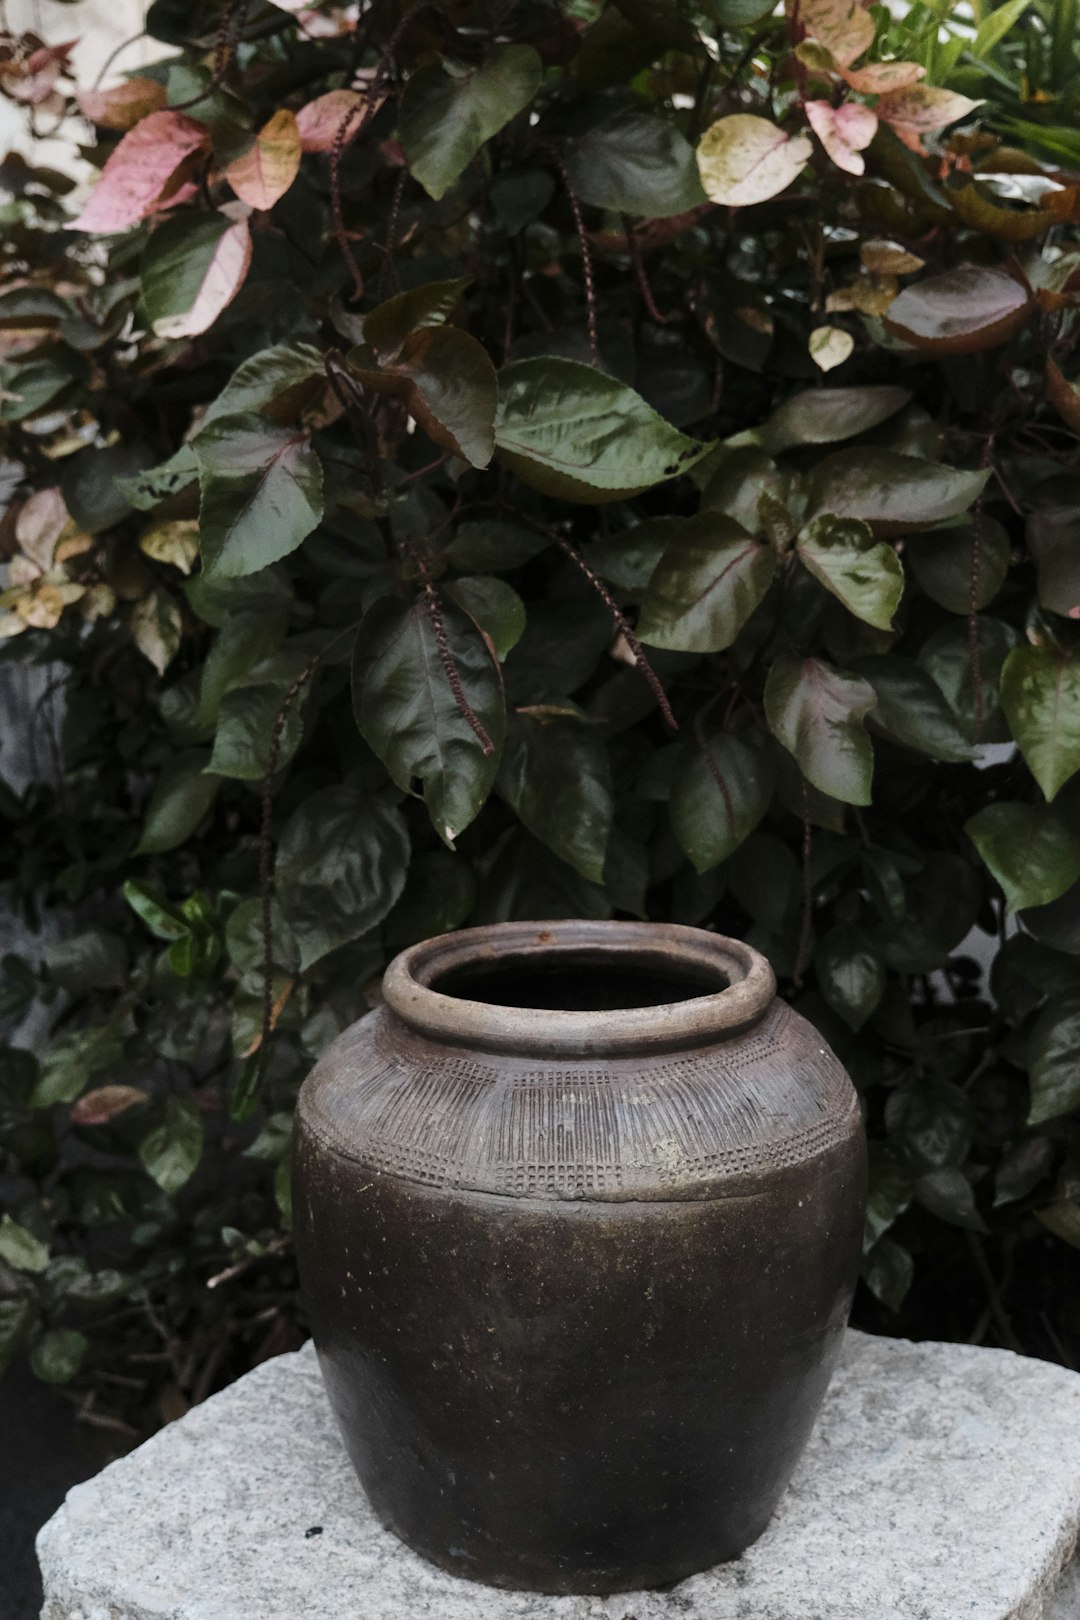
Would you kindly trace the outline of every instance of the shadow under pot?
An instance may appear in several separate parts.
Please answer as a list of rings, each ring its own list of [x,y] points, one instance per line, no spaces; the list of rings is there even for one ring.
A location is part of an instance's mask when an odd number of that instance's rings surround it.
[[[302,1280],[326,1386],[352,1461],[381,1521],[422,1555],[455,1574],[493,1585],[555,1593],[603,1593],[667,1584],[737,1555],[764,1530],[810,1434],[842,1339],[859,1261],[866,1174],[862,1121],[851,1081],[818,1032],[777,997],[769,963],[744,943],[694,929],[647,923],[566,922],[494,924],[427,941],[400,954],[384,976],[385,1003],[331,1046],[303,1087],[298,1107],[294,1209]]]

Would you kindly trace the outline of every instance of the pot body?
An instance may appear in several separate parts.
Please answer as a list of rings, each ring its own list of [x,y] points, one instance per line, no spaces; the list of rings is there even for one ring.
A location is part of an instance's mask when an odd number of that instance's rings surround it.
[[[495,1007],[469,998],[430,990],[439,972],[399,967],[395,997],[335,1042],[303,1087],[298,1111],[294,1207],[302,1280],[327,1389],[353,1463],[380,1519],[417,1550],[456,1574],[496,1585],[552,1592],[607,1592],[666,1584],[736,1555],[764,1530],[809,1435],[843,1334],[858,1266],[865,1190],[865,1146],[854,1088],[816,1030],[773,997],[771,973],[758,957],[755,1008],[731,1008],[740,986],[703,995],[700,974],[680,1005],[588,1010],[590,975],[619,931],[621,961],[727,950],[744,963],[757,954],[699,931],[646,924],[505,924],[446,937],[453,952],[544,979],[544,944],[571,968],[552,1011]],[[562,1010],[577,972],[582,990],[578,1011]],[[439,940],[413,950],[439,958]]]

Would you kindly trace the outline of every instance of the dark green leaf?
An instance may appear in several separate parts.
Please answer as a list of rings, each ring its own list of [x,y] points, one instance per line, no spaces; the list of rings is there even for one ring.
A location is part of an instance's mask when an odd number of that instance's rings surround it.
[[[19,422],[32,418],[56,400],[73,381],[71,371],[51,358],[33,359],[24,362],[0,363],[0,423]]]
[[[1080,656],[1066,656],[1047,646],[1021,646],[1010,652],[1001,673],[1001,703],[1013,735],[1027,763],[1048,801],[1052,801],[1060,789],[1080,768]]]
[[[526,611],[520,596],[505,582],[495,577],[481,575],[461,577],[446,584],[446,594],[459,606],[490,641],[499,659],[503,660],[520,639],[526,627]]]
[[[975,1108],[961,1088],[945,1081],[924,1076],[911,1080],[892,1093],[886,1106],[885,1117],[889,1136],[904,1152],[909,1162],[920,1171],[962,1164],[968,1155],[975,1131]]]
[[[388,946],[394,950],[463,927],[469,919],[476,899],[476,880],[473,869],[460,858],[441,848],[415,856],[410,865],[402,895],[386,920],[385,933]]]
[[[914,1262],[910,1251],[891,1238],[885,1237],[879,1240],[864,1259],[861,1275],[864,1281],[874,1295],[893,1312],[899,1311],[910,1289],[914,1276]]]
[[[796,544],[797,553],[805,568],[858,618],[880,629],[889,630],[903,591],[904,575],[898,558],[891,545],[875,541],[868,525],[858,520],[821,517],[810,523],[802,532]]]
[[[774,549],[753,539],[734,520],[709,511],[682,521],[650,576],[637,629],[639,638],[650,645],[690,652],[716,652],[729,647],[768,589],[777,568]]]
[[[274,426],[252,412],[218,418],[199,435],[195,445],[200,481],[200,539],[205,568],[218,577],[253,574],[296,549],[321,519],[323,508],[321,464],[304,433]]]
[[[463,277],[450,280],[426,283],[397,294],[374,309],[363,319],[363,341],[370,348],[381,366],[399,355],[409,336],[419,329],[440,326],[448,320],[470,283],[470,278]]]
[[[815,954],[815,967],[819,989],[826,1002],[854,1030],[860,1029],[880,1002],[885,989],[885,971],[868,937],[863,931],[850,925],[840,924],[830,929],[819,942]]]
[[[177,910],[141,884],[129,879],[123,886],[123,895],[128,904],[155,937],[170,942],[178,939],[189,933],[189,924]]]
[[[279,842],[275,870],[277,898],[300,947],[300,965],[304,971],[332,950],[367,932],[383,919],[402,893],[409,856],[409,836],[399,810],[352,787],[338,786],[309,795],[287,821]]]
[[[210,756],[208,751],[200,749],[179,753],[167,763],[156,782],[145,811],[142,835],[136,853],[143,854],[168,852],[184,843],[194,832],[210,808],[220,785],[220,778],[206,771]]]
[[[946,1167],[930,1171],[920,1176],[915,1184],[915,1195],[919,1203],[931,1213],[947,1223],[975,1232],[985,1232],[987,1228],[976,1207],[974,1191],[970,1181],[958,1167]]]
[[[5,1374],[25,1340],[36,1318],[35,1306],[31,1300],[24,1298],[0,1299],[0,1379]]]
[[[186,210],[176,213],[159,225],[147,242],[142,265],[142,300],[152,330],[161,338],[191,337],[207,330],[243,284],[251,261],[252,243],[250,230],[245,222],[235,222],[222,212]]]
[[[786,654],[775,658],[766,682],[764,700],[767,720],[774,735],[795,758],[808,781],[824,793],[843,802],[860,805],[869,804],[873,761],[872,747],[862,722],[877,700],[873,687],[863,679],[843,674],[817,658],[799,659]]]
[[[987,805],[967,822],[964,830],[978,848],[981,857],[1006,894],[1009,913],[1023,907],[1044,906],[1065,892],[1080,876],[1080,832],[1050,810],[1020,803],[1002,802]]]
[[[797,446],[835,443],[867,432],[892,416],[910,401],[910,390],[891,385],[841,388],[815,388],[795,395],[784,401],[764,424],[750,434],[771,456]]]
[[[30,1107],[35,1109],[74,1101],[96,1076],[115,1068],[122,1059],[122,1040],[108,1025],[68,1032],[52,1038],[41,1062],[40,1072],[29,1101]]]
[[[74,1329],[54,1328],[46,1331],[31,1349],[29,1359],[31,1369],[40,1380],[52,1384],[67,1384],[80,1371],[88,1346],[88,1340],[83,1333]]]
[[[584,363],[552,357],[516,361],[499,372],[500,400],[494,439],[503,458],[530,487],[557,498],[590,504],[622,499],[691,469],[712,447],[688,438],[667,424],[634,390]]]
[[[143,1166],[167,1195],[172,1197],[185,1186],[198,1166],[203,1151],[203,1125],[198,1107],[190,1097],[171,1094],[166,1098],[161,1119],[142,1136],[138,1146],[138,1154]]]
[[[1000,1162],[995,1179],[995,1207],[1020,1200],[1028,1196],[1048,1174],[1054,1162],[1055,1152],[1053,1143],[1045,1136],[1037,1135],[1023,1139],[1005,1153]]]
[[[480,68],[468,68],[448,61],[424,63],[410,78],[400,107],[399,136],[411,172],[432,198],[439,200],[462,173],[483,145],[531,102],[542,81],[542,62],[536,51],[529,45],[496,45]]]
[[[78,527],[88,534],[97,534],[114,526],[131,511],[132,505],[125,491],[127,481],[138,477],[154,458],[145,447],[134,444],[84,450],[71,457],[64,463],[61,487],[68,510]]]
[[[973,758],[975,752],[932,677],[910,659],[896,655],[884,655],[859,661],[855,671],[873,686],[878,701],[866,719],[870,730],[903,747],[949,762],[962,762]]]
[[[361,382],[375,392],[399,399],[437,445],[477,467],[486,467],[495,448],[494,426],[498,392],[497,375],[484,348],[474,337],[454,327],[427,326],[407,336],[398,354],[377,370],[364,365],[354,350],[349,361]]]
[[[582,201],[607,210],[650,218],[665,218],[686,212],[706,202],[693,149],[674,125],[644,110],[626,109],[612,115],[569,144],[564,158],[573,190]]]
[[[520,567],[550,543],[545,534],[510,523],[491,520],[461,523],[441,556],[451,567],[469,573],[481,573],[510,570]]]
[[[482,636],[460,610],[446,602],[441,609],[447,648],[464,701],[486,736],[481,737],[460,708],[439,650],[439,638],[423,600],[410,604],[388,596],[371,607],[358,632],[353,669],[353,703],[359,729],[399,787],[408,791],[419,777],[432,823],[449,846],[477,815],[493,785],[505,725],[504,704],[498,668]]]
[[[910,1204],[913,1192],[913,1182],[910,1172],[893,1148],[874,1142],[870,1148],[869,1179],[864,1237],[864,1252],[869,1252]]]
[[[78,996],[94,989],[118,988],[124,984],[128,965],[128,954],[123,939],[116,933],[100,928],[86,927],[82,931],[60,941],[48,949],[46,960],[50,980],[72,995]]]
[[[931,528],[965,512],[980,494],[989,476],[989,471],[964,471],[871,447],[841,450],[827,457],[814,472],[810,487],[807,518],[824,515],[860,519],[882,538]]]
[[[1008,537],[1002,526],[993,518],[983,517],[978,527],[978,548],[976,553],[974,526],[970,524],[910,538],[904,543],[905,558],[918,583],[930,598],[951,612],[967,615],[973,606],[981,612],[999,592],[1008,571],[1010,550]]]
[[[147,512],[162,502],[178,494],[197,480],[198,470],[194,449],[186,442],[166,461],[144,472],[117,480],[117,488],[133,509]]]
[[[199,437],[211,423],[223,417],[246,413],[262,413],[277,423],[292,423],[306,405],[318,396],[325,382],[322,353],[306,341],[276,344],[253,354],[238,367],[222,391],[209,405],[199,424]]]
[[[702,730],[683,753],[672,780],[669,807],[674,832],[698,872],[707,872],[729,857],[760,822],[771,801],[773,783],[767,755],[727,732]]]
[[[605,857],[613,813],[612,792],[605,741],[589,724],[571,720],[522,713],[515,715],[509,727],[498,777],[499,789],[529,831],[587,879],[602,884]]]
[[[1039,604],[1047,610],[1073,619],[1080,618],[1080,549],[1075,542],[1080,525],[1080,481],[1052,479],[1037,489],[1031,496],[1036,508],[1028,516],[1026,528],[1027,547],[1036,562]]]
[[[976,638],[979,651],[978,670],[978,698],[974,679],[969,625],[959,623],[947,625],[932,634],[924,643],[918,655],[918,662],[933,678],[941,690],[965,733],[971,740],[985,743],[1008,741],[1008,732],[1000,712],[999,683],[1002,665],[1018,637],[1013,627],[999,620],[981,616],[977,620]]]
[[[1080,1065],[1077,1055],[1080,1050],[1080,993],[1073,992],[1051,1000],[1039,1016],[1028,1038],[1026,1056],[1031,1088],[1030,1122],[1035,1125],[1080,1109]]]

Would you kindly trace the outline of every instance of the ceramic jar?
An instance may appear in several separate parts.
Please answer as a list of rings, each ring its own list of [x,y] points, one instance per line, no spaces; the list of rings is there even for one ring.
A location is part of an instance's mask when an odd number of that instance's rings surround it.
[[[736,1555],[764,1530],[811,1431],[844,1330],[859,1261],[866,1174],[863,1129],[853,1085],[817,1030],[777,998],[770,965],[747,944],[695,929],[647,923],[569,921],[479,927],[412,946],[388,967],[382,1007],[349,1029],[324,1055],[300,1093],[293,1203],[302,1280],[327,1389],[353,1463],[381,1521],[423,1555],[459,1575],[496,1585],[550,1592],[600,1593],[666,1584]]]

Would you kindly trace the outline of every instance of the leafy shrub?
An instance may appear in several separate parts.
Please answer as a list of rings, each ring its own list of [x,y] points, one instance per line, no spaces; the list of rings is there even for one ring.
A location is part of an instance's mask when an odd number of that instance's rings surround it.
[[[968,30],[921,3],[901,18],[845,0],[803,0],[784,17],[767,0],[337,7],[154,0],[147,23],[163,57],[111,89],[73,92],[65,48],[9,39],[0,84],[38,117],[76,110],[101,178],[73,219],[63,176],[8,157],[0,410],[6,430],[2,660],[37,693],[3,800],[13,906],[60,938],[3,958],[2,1013],[48,1023],[41,1059],[10,1045],[3,1065],[0,1350],[81,1391],[91,1420],[141,1429],[301,1335],[288,1235],[288,1128],[297,1087],[320,1049],[368,1006],[387,955],[420,937],[479,921],[568,915],[670,919],[745,935],[772,958],[786,993],[830,1038],[862,1089],[874,1171],[859,1319],[882,1330],[985,1339],[1065,1359],[1078,1355],[1080,1035],[1080,392],[1071,380],[1080,288],[1077,70],[1070,7],[1012,0]]]

